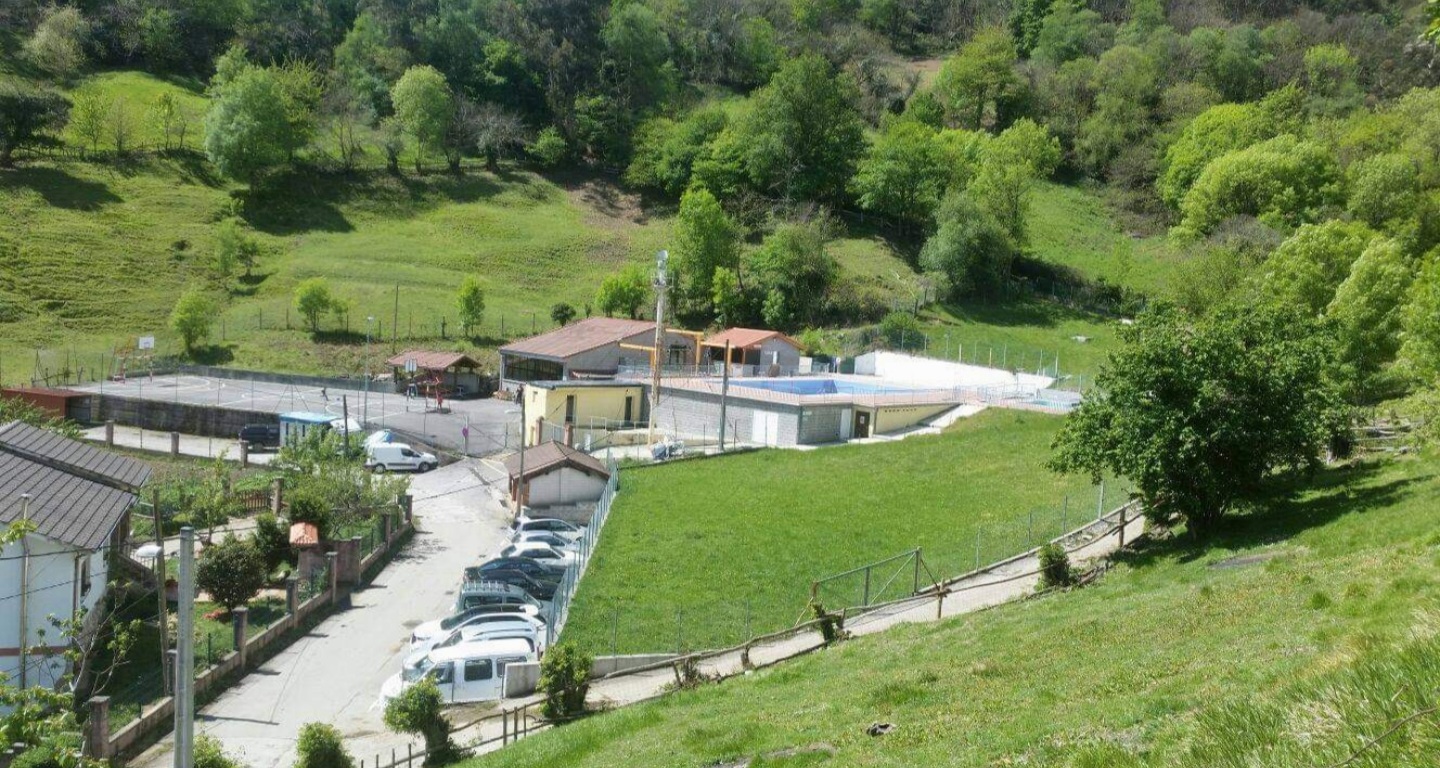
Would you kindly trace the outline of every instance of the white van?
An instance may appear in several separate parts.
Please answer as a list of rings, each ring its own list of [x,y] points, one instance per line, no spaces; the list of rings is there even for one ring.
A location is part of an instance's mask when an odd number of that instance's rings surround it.
[[[505,668],[508,664],[538,661],[538,655],[531,641],[518,638],[509,638],[466,643],[432,651],[416,664],[388,679],[382,687],[381,700],[392,700],[411,685],[427,678],[435,681],[445,703],[458,703],[498,700],[503,697]]]
[[[367,445],[367,458],[365,467],[379,474],[388,470],[411,470],[419,472],[426,472],[438,466],[437,458],[432,454],[415,451],[408,445],[400,443],[383,443]]]

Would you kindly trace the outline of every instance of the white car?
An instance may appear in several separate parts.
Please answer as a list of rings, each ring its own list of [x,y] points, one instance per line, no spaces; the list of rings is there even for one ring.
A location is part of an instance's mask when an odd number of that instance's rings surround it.
[[[528,558],[536,561],[556,571],[560,572],[577,562],[578,556],[575,551],[557,549],[547,544],[536,542],[520,542],[506,547],[497,554],[496,558]]]
[[[465,610],[447,617],[426,622],[419,625],[412,630],[410,641],[413,648],[422,644],[437,642],[453,631],[465,625],[489,616],[521,616],[538,620],[541,612],[539,605],[509,605],[499,606],[489,605]]]
[[[584,533],[584,528],[563,520],[552,518],[531,518],[522,516],[517,518],[513,526],[515,535],[531,532],[549,532],[561,537],[573,540],[581,537]]]
[[[434,679],[445,703],[454,703],[499,700],[504,692],[505,667],[509,664],[538,661],[538,654],[532,642],[522,638],[505,638],[457,645],[429,652],[416,664],[391,677],[382,685],[381,696],[383,702],[395,698],[407,688],[425,678]]]
[[[426,472],[438,467],[438,460],[434,454],[416,451],[408,445],[400,443],[381,443],[368,446],[365,467],[376,473],[398,470],[409,470],[419,472]]]
[[[579,549],[580,539],[571,539],[549,532],[527,531],[529,532],[516,532],[512,537],[512,544],[533,543],[544,544],[563,552]]]
[[[500,620],[473,623],[458,628],[443,636],[412,644],[402,665],[409,666],[433,650],[502,637],[520,637],[530,640],[538,653],[543,653],[547,646],[548,628],[544,622],[534,618],[517,614],[507,614]]]

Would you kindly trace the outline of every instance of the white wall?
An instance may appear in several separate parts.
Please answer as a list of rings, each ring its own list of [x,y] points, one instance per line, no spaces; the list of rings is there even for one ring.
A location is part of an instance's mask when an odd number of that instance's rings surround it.
[[[0,671],[10,676],[9,685],[18,684],[19,670],[18,649],[22,646],[64,646],[67,642],[50,621],[50,615],[62,620],[73,616],[78,608],[93,609],[103,597],[108,577],[108,552],[103,549],[87,555],[57,542],[31,534],[27,539],[30,551],[27,600],[18,599],[24,565],[20,542],[11,543],[0,550]],[[64,670],[63,660],[55,657],[48,659],[32,655],[26,674],[28,684],[53,684]],[[90,591],[81,597],[78,579],[80,561],[90,562]],[[20,637],[22,603],[27,615],[25,640]]]
[[[527,489],[529,506],[536,507],[598,501],[607,482],[603,479],[567,466],[565,466],[529,480]]]
[[[965,364],[886,351],[874,351],[855,358],[855,374],[876,376],[898,383],[938,387],[1023,385],[1043,388],[1051,385],[1055,379],[1026,373],[1014,374],[1006,370]]]

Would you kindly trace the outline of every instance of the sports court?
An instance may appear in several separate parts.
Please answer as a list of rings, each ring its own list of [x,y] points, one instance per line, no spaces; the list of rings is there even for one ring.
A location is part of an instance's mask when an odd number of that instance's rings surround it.
[[[339,419],[348,410],[349,417],[371,429],[394,429],[422,437],[437,447],[479,456],[519,444],[519,407],[512,402],[490,399],[444,401],[442,409],[437,410],[433,399],[413,398],[390,391],[389,382],[376,382],[368,395],[362,390],[180,374],[130,377],[123,381],[107,381],[70,388],[76,390],[123,397],[225,409],[276,413],[295,412],[328,413]]]

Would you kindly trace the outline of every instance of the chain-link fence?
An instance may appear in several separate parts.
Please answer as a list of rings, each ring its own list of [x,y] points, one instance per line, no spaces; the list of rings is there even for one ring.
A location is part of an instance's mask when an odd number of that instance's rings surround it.
[[[106,693],[110,698],[111,705],[109,722],[111,736],[140,716],[145,708],[149,708],[168,695],[166,688],[166,675],[162,670],[157,668],[136,677],[124,685],[110,689]]]
[[[297,591],[299,602],[303,603],[329,588],[329,567],[327,563],[314,569],[307,575],[299,577],[297,581]]]
[[[567,569],[551,601],[547,619],[547,626],[550,633],[549,642],[553,643],[560,634],[568,617],[571,602],[593,554],[619,488],[619,468],[613,460],[607,460],[608,480],[584,534],[577,542],[576,562]]]

